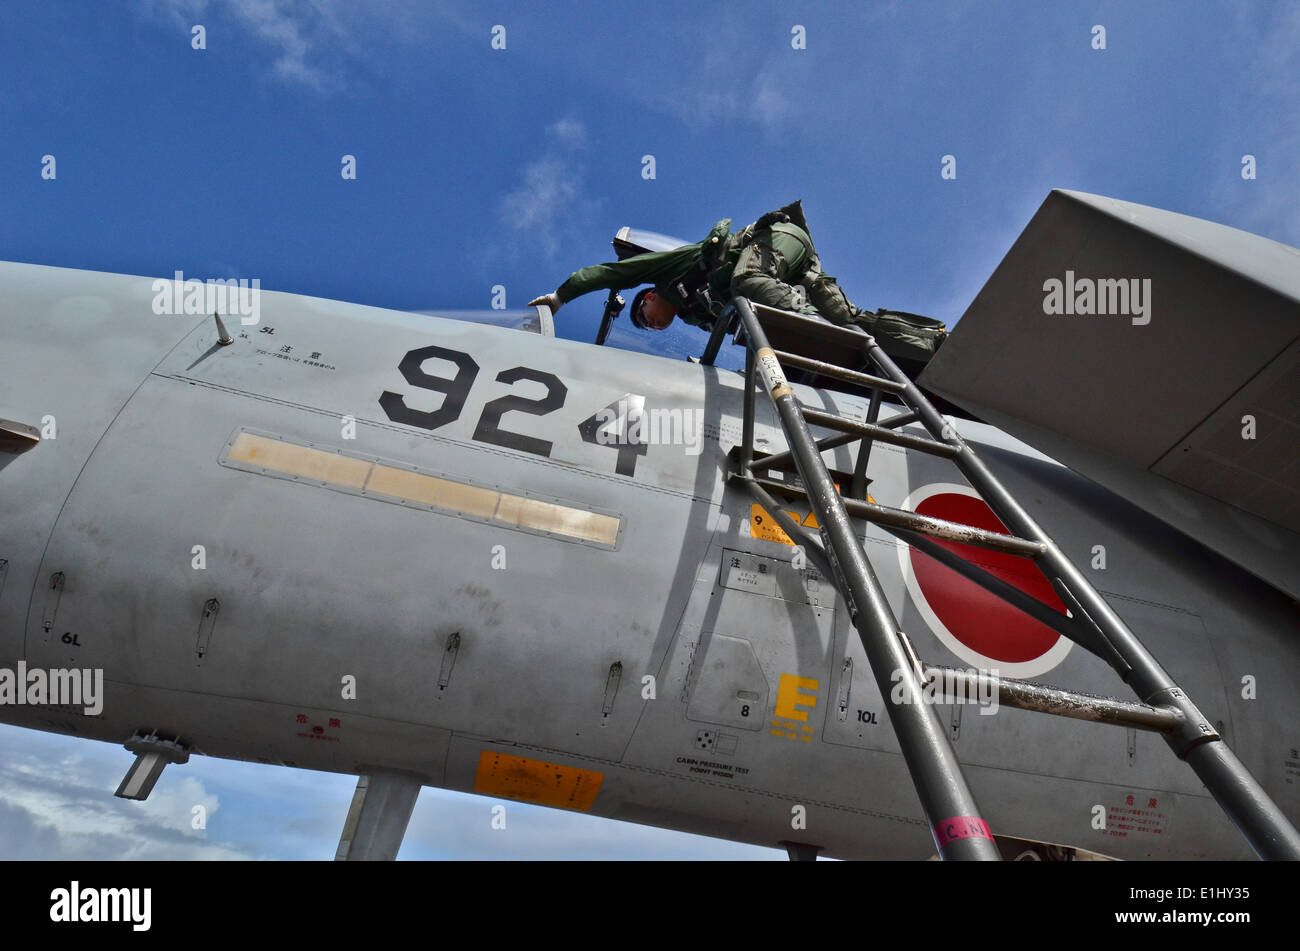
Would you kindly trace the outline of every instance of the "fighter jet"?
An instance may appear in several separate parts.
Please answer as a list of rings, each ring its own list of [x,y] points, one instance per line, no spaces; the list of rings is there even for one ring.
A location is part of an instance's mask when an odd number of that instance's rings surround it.
[[[703,353],[682,360],[557,338],[549,310],[413,314],[251,288],[3,263],[0,277],[0,720],[125,747],[120,797],[145,799],[163,772],[202,755],[352,774],[359,780],[337,858],[395,858],[420,787],[433,786],[784,849],[794,858],[1243,859],[1300,856],[1300,631],[1300,499],[1296,494],[1300,415],[1300,251],[1220,225],[1100,196],[1052,191],[920,377],[907,375],[865,333],[733,300]],[[631,254],[671,240],[624,228],[614,247]],[[611,295],[599,339],[604,344],[621,302]],[[744,373],[717,365],[721,352],[742,354]]]

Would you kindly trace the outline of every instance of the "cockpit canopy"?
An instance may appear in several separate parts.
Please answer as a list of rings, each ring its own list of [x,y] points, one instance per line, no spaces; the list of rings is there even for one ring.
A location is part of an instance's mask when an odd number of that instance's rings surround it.
[[[687,241],[658,233],[625,226],[619,229],[611,243],[619,260],[647,252],[656,252],[675,249],[691,243]]]
[[[506,310],[427,310],[414,312],[424,315],[518,330],[550,337],[555,337],[552,315],[542,308],[530,307],[529,308]]]

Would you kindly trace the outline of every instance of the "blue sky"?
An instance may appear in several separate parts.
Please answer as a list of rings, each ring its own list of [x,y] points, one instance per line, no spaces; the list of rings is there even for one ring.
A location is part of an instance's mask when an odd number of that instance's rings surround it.
[[[498,283],[512,308],[556,287],[574,268],[611,258],[609,238],[624,223],[697,241],[720,216],[745,224],[771,208],[801,197],[824,264],[860,306],[903,309],[955,322],[1052,187],[1074,188],[1199,216],[1300,246],[1300,5],[1292,3],[704,3],[355,3],[344,0],[132,0],[120,3],[8,0],[0,45],[0,259],[134,274],[256,277],[268,288],[408,310],[486,308]],[[110,800],[127,758],[121,750],[0,727],[0,855],[331,857],[353,780],[197,759],[168,773],[145,806]],[[519,806],[518,832],[494,839],[485,818],[489,800],[424,791],[402,856],[777,857],[777,853]],[[559,335],[592,340],[602,294],[570,303],[556,318]],[[691,330],[679,329],[657,338],[621,333],[629,346],[699,350]],[[188,806],[209,796],[218,806],[204,836],[189,831]],[[1241,159],[1255,155],[1259,177],[1243,181]],[[191,49],[192,25],[206,27],[206,50]],[[956,157],[956,180],[940,178],[942,156]],[[356,156],[356,180],[340,177],[343,155]],[[42,156],[55,156],[57,179],[41,179]],[[1105,26],[1106,50],[1092,49],[1092,28]],[[491,48],[493,26],[505,26],[505,50]],[[792,48],[794,26],[805,27],[806,49]],[[655,156],[655,178],[643,178],[643,155]]]

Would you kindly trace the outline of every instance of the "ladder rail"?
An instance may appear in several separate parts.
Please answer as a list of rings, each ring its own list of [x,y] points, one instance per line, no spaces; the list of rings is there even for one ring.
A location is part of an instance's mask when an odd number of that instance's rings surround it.
[[[901,676],[904,697],[921,697],[920,665],[905,647],[897,621],[854,530],[789,385],[748,301],[738,296],[728,306],[739,315],[747,343],[746,431],[752,435],[752,400],[756,371],[779,415],[794,454],[795,463],[819,520],[832,580],[844,598],[882,696],[889,696]],[[999,852],[979,811],[947,734],[932,706],[924,703],[894,704],[888,712],[939,854],[947,860],[1000,860]],[[749,455],[742,451],[742,461],[748,463]]]

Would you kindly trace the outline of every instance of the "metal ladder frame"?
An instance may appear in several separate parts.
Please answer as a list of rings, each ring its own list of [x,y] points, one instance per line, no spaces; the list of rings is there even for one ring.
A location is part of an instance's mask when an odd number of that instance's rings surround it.
[[[720,314],[701,362],[710,365],[731,328],[746,347],[743,433],[732,474],[838,588],[860,637],[882,697],[891,696],[901,675],[903,697],[920,699],[922,684],[941,674],[948,685],[976,679],[964,672],[922,664],[899,626],[850,518],[873,522],[1106,661],[1133,688],[1141,704],[1090,696],[1022,681],[978,675],[1009,706],[1157,732],[1188,763],[1261,858],[1300,860],[1300,835],[1189,698],[1088,581],[869,334],[855,328],[832,328],[860,351],[882,373],[881,377],[772,348],[755,310],[789,328],[804,320],[824,336],[832,330],[823,321],[734,298]],[[893,702],[888,711],[940,855],[943,859],[999,859],[998,849],[979,812],[945,730],[931,704]],[[875,440],[950,459],[1012,535],[990,532],[866,501],[866,466]],[[935,537],[1032,558],[1071,612],[1065,616],[932,541]],[[785,379],[783,364],[871,389],[867,421],[859,422],[802,406]],[[754,459],[755,384],[760,380],[780,419],[789,449]],[[848,493],[842,497],[821,455],[825,449],[860,442]],[[808,499],[820,524],[821,544],[785,513],[771,493]],[[788,468],[792,462],[803,486],[757,477],[753,469]],[[895,394],[909,410],[880,424],[878,415],[884,393]],[[896,431],[911,422],[921,422],[931,438]],[[809,423],[837,432],[815,441]]]

